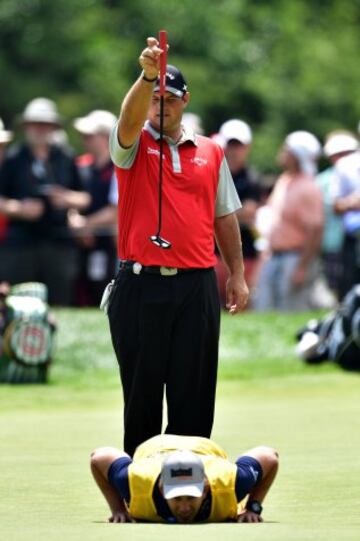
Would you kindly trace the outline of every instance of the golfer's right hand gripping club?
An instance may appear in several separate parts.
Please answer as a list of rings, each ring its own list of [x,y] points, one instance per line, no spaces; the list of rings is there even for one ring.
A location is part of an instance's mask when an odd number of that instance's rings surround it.
[[[167,33],[164,29],[159,32],[159,44],[162,51],[160,58],[160,72],[159,76],[160,80],[160,87],[159,91],[160,97],[160,136],[159,143],[160,147],[159,164],[159,181],[158,204],[158,229],[156,234],[150,237],[151,242],[162,249],[167,249],[171,248],[171,243],[161,237],[162,215],[162,195],[163,173],[163,134],[164,112],[164,99],[166,83],[167,50]]]

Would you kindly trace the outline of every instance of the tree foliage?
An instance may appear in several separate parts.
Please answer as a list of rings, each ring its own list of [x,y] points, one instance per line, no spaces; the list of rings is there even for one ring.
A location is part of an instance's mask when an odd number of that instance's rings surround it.
[[[192,95],[190,110],[201,114],[207,133],[215,132],[223,121],[231,117],[243,118],[250,123],[255,133],[254,160],[263,171],[273,169],[276,150],[287,131],[306,128],[322,138],[328,130],[342,127],[354,130],[360,115],[358,54],[360,42],[360,0],[209,0],[24,0],[0,0],[0,71],[2,84],[0,114],[9,125],[32,97],[42,95],[55,98],[63,115],[69,120],[94,108],[107,108],[117,113],[123,95],[139,72],[138,57],[148,35],[157,35],[158,29],[167,28],[170,42],[169,61],[180,66],[186,75]]]

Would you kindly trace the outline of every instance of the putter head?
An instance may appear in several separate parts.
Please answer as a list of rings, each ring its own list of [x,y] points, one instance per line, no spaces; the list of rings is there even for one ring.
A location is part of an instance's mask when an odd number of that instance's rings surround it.
[[[171,248],[171,242],[168,241],[162,238],[158,235],[154,235],[148,238],[152,241],[152,243],[159,247],[163,249],[167,249]]]

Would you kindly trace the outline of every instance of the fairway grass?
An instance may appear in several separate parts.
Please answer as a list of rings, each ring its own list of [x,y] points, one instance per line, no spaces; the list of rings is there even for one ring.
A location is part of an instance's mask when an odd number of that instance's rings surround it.
[[[219,384],[216,418],[213,436],[228,452],[232,459],[251,446],[264,443],[276,447],[281,455],[279,475],[264,505],[265,524],[256,525],[228,524],[181,526],[155,525],[112,525],[105,522],[109,513],[101,496],[91,478],[88,464],[90,451],[97,446],[107,445],[121,446],[122,431],[120,394],[118,390],[62,389],[55,387],[2,387],[0,425],[1,436],[0,533],[3,541],[112,540],[170,541],[183,539],[215,541],[245,538],[249,540],[300,541],[358,540],[360,535],[360,515],[358,511],[360,467],[358,455],[360,436],[358,397],[359,381],[356,376],[338,373],[334,374],[304,376],[300,382],[294,377],[246,382],[223,381]],[[32,402],[32,395],[41,394],[42,400]],[[24,407],[26,399],[30,405]]]
[[[93,311],[74,319],[74,311],[58,313],[65,339],[58,351],[58,364],[54,365],[50,384],[45,386],[0,386],[0,541],[185,541],[222,541],[242,539],[249,541],[354,541],[360,539],[360,514],[358,508],[360,497],[360,458],[359,375],[346,373],[330,365],[314,368],[305,367],[295,359],[291,349],[294,331],[301,323],[301,315],[286,323],[286,316],[275,318],[274,322],[250,314],[239,318],[223,318],[222,355],[213,438],[226,449],[232,460],[248,448],[260,444],[273,445],[280,453],[280,472],[264,504],[264,524],[157,525],[143,524],[114,525],[106,522],[109,512],[89,472],[89,454],[93,448],[104,445],[122,446],[122,401],[118,377],[104,321]]]

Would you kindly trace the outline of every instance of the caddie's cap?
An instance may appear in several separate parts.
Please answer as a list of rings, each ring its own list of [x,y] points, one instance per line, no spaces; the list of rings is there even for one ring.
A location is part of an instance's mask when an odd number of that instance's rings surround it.
[[[105,134],[109,134],[117,120],[114,114],[108,111],[104,110],[95,110],[90,112],[87,116],[76,118],[73,123],[76,130],[85,135]]]
[[[165,459],[162,465],[160,480],[162,480],[164,499],[170,499],[181,496],[201,497],[203,493],[205,479],[204,466],[199,456],[192,452],[187,450],[180,450],[172,453]]]
[[[167,65],[166,70],[166,83],[165,87],[166,91],[170,92],[179,97],[183,97],[187,91],[187,84],[185,79],[183,75],[180,70],[176,67],[172,65]],[[158,76],[154,91],[159,91],[160,87],[160,80]]]
[[[55,102],[46,98],[40,97],[34,99],[29,102],[25,108],[24,112],[22,116],[22,120],[24,123],[31,122],[35,122],[53,124],[60,125],[60,117]]]
[[[222,124],[219,130],[219,140],[223,147],[231,140],[235,140],[245,145],[251,144],[252,140],[252,132],[249,125],[245,122],[241,120],[237,119],[231,119]]]
[[[0,144],[3,143],[7,143],[11,141],[13,137],[13,133],[10,131],[5,130],[4,125],[4,124],[1,118],[0,119]]]
[[[343,133],[339,133],[330,136],[327,140],[323,148],[325,156],[330,157],[334,155],[339,154],[345,152],[351,152],[356,150],[359,148],[359,144],[356,138],[349,134]]]

